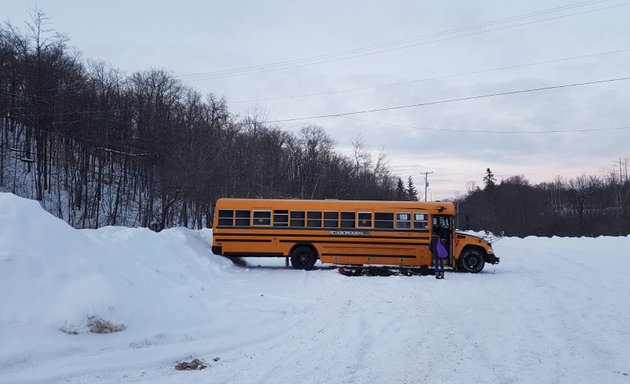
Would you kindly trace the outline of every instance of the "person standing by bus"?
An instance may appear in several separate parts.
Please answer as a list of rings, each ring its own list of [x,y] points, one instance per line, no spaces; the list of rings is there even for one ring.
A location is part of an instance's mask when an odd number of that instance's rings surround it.
[[[442,240],[438,234],[434,234],[431,240],[430,249],[432,253],[432,258],[435,274],[436,279],[444,279],[444,265],[445,261],[448,257],[448,252],[444,245],[443,246]]]

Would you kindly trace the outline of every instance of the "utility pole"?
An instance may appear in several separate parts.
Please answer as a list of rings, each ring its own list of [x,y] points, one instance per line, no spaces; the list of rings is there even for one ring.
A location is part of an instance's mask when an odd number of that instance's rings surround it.
[[[432,171],[427,171],[423,173],[420,174],[424,174],[425,178],[425,187],[424,200],[426,203],[427,199],[427,190],[429,185],[428,180],[428,174],[430,174],[435,173]]]

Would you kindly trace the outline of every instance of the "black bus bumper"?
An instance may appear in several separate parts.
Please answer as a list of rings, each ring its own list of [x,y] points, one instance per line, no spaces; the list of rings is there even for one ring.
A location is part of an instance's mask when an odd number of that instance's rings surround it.
[[[484,260],[486,263],[495,264],[499,264],[500,260],[501,259],[493,254],[486,254],[484,258]]]

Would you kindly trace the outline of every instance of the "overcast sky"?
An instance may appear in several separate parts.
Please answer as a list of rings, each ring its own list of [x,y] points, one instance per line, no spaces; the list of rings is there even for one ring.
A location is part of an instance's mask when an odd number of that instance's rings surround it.
[[[0,0],[0,17],[22,27],[34,5],[47,13],[49,27],[65,34],[86,59],[99,59],[129,73],[150,68],[167,69],[198,91],[226,97],[231,112],[243,115],[254,110],[263,110],[267,120],[272,121],[379,109],[562,85],[630,77],[630,3],[619,0],[476,1],[450,0],[431,2],[404,0],[374,1],[147,1],[29,1]],[[391,171],[405,179],[411,174],[422,192],[425,171],[432,171],[428,198],[439,199],[463,194],[469,181],[480,184],[486,168],[491,168],[498,180],[514,175],[523,175],[533,182],[550,181],[559,175],[566,178],[609,171],[614,161],[630,156],[630,80],[626,80],[342,116],[275,123],[281,128],[294,131],[311,124],[319,125],[334,139],[340,151],[350,151],[352,141],[359,136],[370,149],[387,153]]]

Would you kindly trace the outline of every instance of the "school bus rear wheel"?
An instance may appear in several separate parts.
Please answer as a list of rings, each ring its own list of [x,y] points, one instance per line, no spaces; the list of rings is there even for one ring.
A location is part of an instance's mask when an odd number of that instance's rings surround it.
[[[294,269],[300,269],[309,270],[313,268],[317,260],[317,257],[313,249],[307,246],[300,246],[291,251],[291,264]]]

